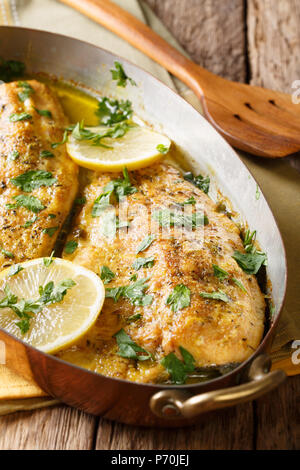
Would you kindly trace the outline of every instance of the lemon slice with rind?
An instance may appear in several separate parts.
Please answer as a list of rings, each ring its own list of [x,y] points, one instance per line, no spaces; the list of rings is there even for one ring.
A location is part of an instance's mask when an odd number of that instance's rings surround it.
[[[12,334],[44,352],[52,353],[65,348],[77,342],[94,324],[102,308],[105,296],[105,290],[102,282],[96,274],[89,270],[72,262],[57,258],[39,258],[19,264],[4,270],[0,273],[0,327]],[[26,325],[26,317],[18,316],[16,310],[24,313],[24,305],[26,301],[33,304],[25,310],[30,316]],[[11,305],[5,308],[5,303]],[[35,313],[30,312],[31,307]],[[45,292],[46,285],[48,290]]]
[[[106,137],[100,141],[103,146],[93,144],[92,140],[81,140],[77,139],[71,134],[68,139],[67,150],[70,157],[80,166],[99,171],[117,172],[122,170],[125,166],[130,170],[140,169],[150,165],[163,157],[169,150],[171,143],[169,138],[146,127],[133,125],[127,131],[122,137],[116,138]],[[104,126],[90,127],[87,129],[94,134],[103,135],[109,130]]]

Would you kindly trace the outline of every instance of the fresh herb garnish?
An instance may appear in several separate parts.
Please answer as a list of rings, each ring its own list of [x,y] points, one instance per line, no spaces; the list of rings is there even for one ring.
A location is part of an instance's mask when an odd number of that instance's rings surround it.
[[[173,212],[166,208],[164,209],[153,211],[152,218],[158,222],[161,227],[184,227],[190,229],[194,229],[199,226],[207,225],[209,222],[207,216],[201,212],[195,212],[192,214],[184,214],[178,211]]]
[[[8,161],[14,161],[20,157],[20,155],[18,151],[12,151],[8,156]]]
[[[243,241],[243,244],[246,252],[248,253],[252,253],[256,251],[255,245],[254,245],[256,238],[256,231],[250,232],[249,228],[245,233]]]
[[[17,264],[13,265],[12,265],[10,269],[9,274],[10,277],[14,276],[24,269],[21,265]]]
[[[146,236],[142,242],[140,244],[137,249],[136,254],[138,254],[143,251],[144,251],[151,245],[154,240],[156,240],[156,235],[151,234],[147,236]]]
[[[162,144],[158,144],[156,148],[158,151],[160,153],[164,155],[168,153],[170,148],[171,147],[166,146]]]
[[[56,231],[57,231],[59,227],[57,225],[56,227],[52,227],[46,228],[43,229],[43,233],[47,234],[48,235],[50,236],[48,237],[52,237]]]
[[[50,257],[46,258],[43,258],[43,263],[45,267],[49,267],[52,263],[53,261],[54,251],[52,251]]]
[[[11,60],[5,60],[2,58],[0,58],[0,79],[5,82],[8,82],[14,80],[23,76],[25,71],[25,64],[19,61]]]
[[[134,274],[130,276],[129,280],[135,282],[137,279],[137,274]]]
[[[151,359],[152,355],[144,349],[136,344],[126,333],[123,329],[119,330],[114,336],[116,339],[119,348],[118,355],[125,358],[138,360],[143,361]]]
[[[228,297],[223,291],[219,289],[220,290],[210,293],[206,292],[202,292],[201,291],[200,296],[207,299],[217,300],[220,300],[227,303],[230,299]]]
[[[243,284],[237,279],[236,278],[232,278],[232,282],[235,284],[246,293],[247,293],[247,291]]]
[[[53,219],[57,217],[56,214],[50,213],[49,212],[48,217],[51,219]]]
[[[213,265],[214,276],[218,278],[222,281],[228,277],[229,275],[229,273],[218,266],[214,264]]]
[[[18,97],[21,102],[23,102],[27,99],[35,92],[34,90],[28,82],[24,81],[22,82],[18,82],[18,86],[22,88],[22,91],[18,93]]]
[[[36,216],[35,215],[34,219],[26,221],[24,225],[23,224],[23,228],[30,228],[28,227],[32,226],[32,224],[38,220],[38,217]]]
[[[65,253],[69,254],[73,254],[75,250],[76,250],[78,246],[78,242],[74,240],[69,240],[66,244],[64,249]]]
[[[65,130],[63,136],[63,138],[61,142],[52,143],[51,146],[51,147],[55,149],[56,148],[61,145],[65,144],[67,142],[68,138],[68,134],[67,130]]]
[[[183,359],[183,361],[179,360],[177,356],[172,352],[162,359],[160,363],[163,365],[170,375],[172,383],[179,385],[185,383],[187,376],[187,374],[193,372],[195,368],[195,360],[191,354],[184,348],[180,345],[179,349]]]
[[[132,315],[129,317],[128,317],[126,321],[128,322],[126,323],[131,323],[135,322],[141,318],[142,316],[142,315],[138,313],[133,315]]]
[[[54,154],[50,151],[46,150],[42,150],[40,153],[40,158],[53,158],[54,156]]]
[[[170,305],[173,312],[176,312],[190,305],[190,299],[191,293],[190,289],[186,286],[182,284],[179,284],[173,289],[172,293],[168,296],[166,301],[166,305]]]
[[[47,110],[40,110],[36,108],[34,108],[37,113],[42,116],[52,118],[52,114],[51,111]]]
[[[152,304],[153,300],[153,296],[144,294],[144,291],[149,287],[146,283],[148,278],[144,279],[141,279],[127,286],[122,286],[115,288],[106,288],[106,298],[112,298],[116,302],[122,297],[128,299],[133,305],[138,306],[147,306]]]
[[[118,62],[116,61],[114,62],[115,68],[116,69],[111,69],[112,79],[116,81],[117,81],[117,85],[121,87],[126,87],[127,83],[127,79],[133,86],[136,86],[136,83],[132,78],[128,77],[124,70],[122,65]]]
[[[107,193],[103,193],[95,199],[92,209],[92,213],[91,214],[93,218],[98,217],[102,214],[102,212],[110,206],[110,199],[112,192],[105,192]]]
[[[267,255],[264,253],[259,252],[249,253],[242,253],[236,250],[232,256],[243,270],[245,272],[248,274],[257,274],[262,265],[266,265],[267,261]]]
[[[182,202],[177,202],[176,204],[180,206],[191,205],[195,205],[196,203],[196,202],[195,198],[192,196],[186,200],[185,201],[181,203]]]
[[[260,193],[258,183],[256,186],[256,192],[255,196],[256,200],[259,200],[260,196]]]
[[[19,195],[12,198],[16,201],[14,204],[6,204],[6,207],[11,210],[19,207],[23,207],[33,212],[34,213],[38,213],[45,208],[45,207],[37,197],[24,195]]]
[[[33,116],[28,113],[24,112],[20,113],[14,113],[9,116],[9,120],[12,122],[24,121],[25,120],[30,120],[32,117]]]
[[[7,258],[12,259],[16,256],[14,254],[10,252],[5,249],[0,247],[0,252]]]
[[[187,172],[186,174],[185,172],[184,178],[187,182],[188,181],[194,185],[198,188],[202,190],[204,193],[208,194],[209,190],[210,183],[210,179],[207,175],[207,177],[203,177],[202,175],[194,176],[191,172]]]
[[[52,173],[42,170],[31,170],[24,173],[14,178],[10,179],[10,182],[14,185],[18,187],[22,190],[26,192],[30,192],[39,187],[44,186],[51,186],[58,181],[53,177]]]
[[[132,115],[133,111],[131,102],[129,100],[123,101],[125,100],[114,100],[104,97],[99,100],[98,104],[98,108],[95,114],[99,117],[99,123],[106,126],[110,126],[128,120]]]
[[[107,284],[112,281],[112,280],[115,276],[115,274],[105,265],[101,267],[100,276],[100,277],[104,284]]]
[[[143,267],[144,268],[149,268],[153,267],[154,263],[154,257],[152,256],[153,257],[143,258],[137,258],[132,265],[132,268],[138,271],[139,270]]]
[[[112,148],[102,143],[102,139],[108,138],[117,139],[123,137],[132,126],[126,122],[122,122],[113,126],[108,128],[102,133],[96,133],[85,127],[84,126],[83,122],[79,123],[79,121],[75,126],[71,126],[68,130],[72,130],[72,136],[77,140],[90,142],[94,146],[101,146],[107,148]]]

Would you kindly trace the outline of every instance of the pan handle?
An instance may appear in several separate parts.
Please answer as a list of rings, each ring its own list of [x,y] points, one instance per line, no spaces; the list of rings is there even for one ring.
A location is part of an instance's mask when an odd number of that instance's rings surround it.
[[[186,391],[178,389],[177,390],[171,389],[161,391],[152,396],[150,402],[150,408],[155,415],[168,419],[177,419],[181,417],[192,418],[202,413],[239,404],[244,402],[253,400],[275,388],[285,380],[287,374],[282,370],[275,370],[270,373],[271,364],[271,360],[267,355],[263,354],[255,358],[249,369],[248,375],[249,381],[240,385],[224,389],[206,392],[192,397]]]

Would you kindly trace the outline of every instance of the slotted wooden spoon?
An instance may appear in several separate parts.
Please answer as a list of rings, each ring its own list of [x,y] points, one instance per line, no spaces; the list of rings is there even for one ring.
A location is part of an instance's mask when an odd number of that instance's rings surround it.
[[[226,80],[200,67],[184,56],[139,20],[109,0],[60,0],[64,3],[76,9],[121,37],[163,66],[170,72],[190,87],[201,100],[206,117],[213,125],[233,146],[260,156],[269,157],[282,157],[300,151],[300,107],[292,102],[291,96],[287,94]]]

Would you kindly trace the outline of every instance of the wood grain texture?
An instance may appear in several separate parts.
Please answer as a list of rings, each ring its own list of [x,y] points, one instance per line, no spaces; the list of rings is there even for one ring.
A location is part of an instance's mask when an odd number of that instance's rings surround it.
[[[300,78],[300,61],[298,60],[300,48],[300,4],[298,0],[248,0],[248,37],[251,83],[273,89],[282,91],[291,92],[291,85],[293,81]]]
[[[212,72],[232,80],[244,82],[246,78],[245,33],[244,17],[245,13],[243,0],[145,0],[190,55],[195,62]]]
[[[201,424],[189,428],[175,429],[149,429],[123,425],[101,419],[99,423],[96,441],[96,449],[101,450],[187,450],[198,450],[239,449],[243,450],[252,448],[254,432],[254,424],[252,403],[248,403],[234,408],[215,413],[211,415],[204,416]]]
[[[300,375],[287,380],[280,388],[256,401],[255,405],[256,425],[256,448],[260,450],[276,450],[280,449],[287,450],[300,450]]]
[[[34,412],[25,412],[17,413],[0,418],[0,450],[12,450],[16,449],[29,450],[87,450],[93,448],[93,439],[97,419],[96,418],[71,408],[63,406],[58,407],[38,410]]]

